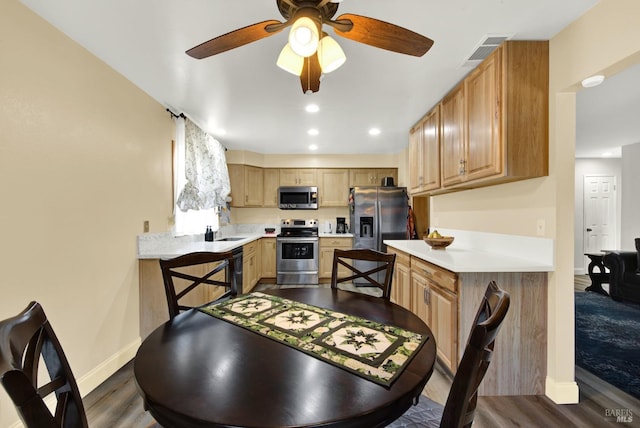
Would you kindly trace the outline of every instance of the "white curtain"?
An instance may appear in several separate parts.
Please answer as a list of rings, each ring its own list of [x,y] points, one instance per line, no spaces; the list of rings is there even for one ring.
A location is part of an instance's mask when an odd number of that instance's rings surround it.
[[[225,200],[230,192],[230,183],[223,146],[210,135],[205,132],[189,119],[178,117],[176,121],[176,132],[174,160],[175,185],[174,192],[175,208],[174,206],[175,236],[182,235],[204,233],[206,226],[210,225],[217,231],[219,226],[217,213],[220,207],[225,205]]]

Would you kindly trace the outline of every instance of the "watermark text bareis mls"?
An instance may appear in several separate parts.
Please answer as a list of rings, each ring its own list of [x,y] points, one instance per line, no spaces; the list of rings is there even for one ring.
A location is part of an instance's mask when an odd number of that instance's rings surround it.
[[[633,420],[633,413],[631,409],[605,409],[604,415],[606,419],[610,420],[614,420],[621,423],[631,423]]]

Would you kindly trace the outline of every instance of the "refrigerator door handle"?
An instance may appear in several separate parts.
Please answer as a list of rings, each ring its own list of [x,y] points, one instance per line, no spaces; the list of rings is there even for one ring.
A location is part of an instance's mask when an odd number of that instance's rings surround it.
[[[375,206],[375,228],[378,229],[374,231],[376,238],[376,248],[378,251],[382,251],[382,239],[381,208],[381,204],[379,200],[377,200]]]

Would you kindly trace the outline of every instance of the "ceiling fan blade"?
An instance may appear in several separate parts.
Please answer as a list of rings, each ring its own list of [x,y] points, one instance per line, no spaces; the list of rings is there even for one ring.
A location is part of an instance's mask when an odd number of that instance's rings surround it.
[[[347,31],[339,28],[342,26],[334,26],[335,31],[338,35],[361,43],[395,52],[419,57],[424,55],[433,45],[433,40],[407,29],[396,25],[372,18],[353,14],[343,14],[336,19],[336,23],[343,24],[347,21],[351,21],[353,25],[351,29]],[[328,21],[327,24],[332,25]]]
[[[186,51],[189,56],[197,59],[201,59],[227,51],[267,37],[277,33],[287,26],[277,20],[268,20],[235,30],[207,41]]]
[[[315,93],[319,91],[320,85],[321,69],[319,61],[316,53],[304,59],[304,63],[302,72],[300,77],[302,88],[303,93],[306,94],[310,91]]]

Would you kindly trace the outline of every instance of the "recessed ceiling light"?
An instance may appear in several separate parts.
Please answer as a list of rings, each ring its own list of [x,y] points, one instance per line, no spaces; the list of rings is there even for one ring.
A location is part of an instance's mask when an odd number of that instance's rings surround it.
[[[600,156],[605,157],[611,157],[612,155],[612,153],[610,152],[605,152]]]
[[[381,133],[380,129],[376,128],[372,128],[369,130],[369,134],[373,136],[376,136],[380,134]]]
[[[313,144],[308,147],[310,151],[311,150],[314,151],[318,149],[318,146],[314,144]]]
[[[319,130],[317,129],[309,129],[308,132],[309,135],[314,136],[318,135],[319,134]]]
[[[604,80],[606,76],[600,75],[595,75],[585,79],[581,82],[583,87],[588,88],[600,85]]]
[[[305,110],[310,113],[315,113],[319,111],[319,106],[315,104],[310,104],[305,107]]]

